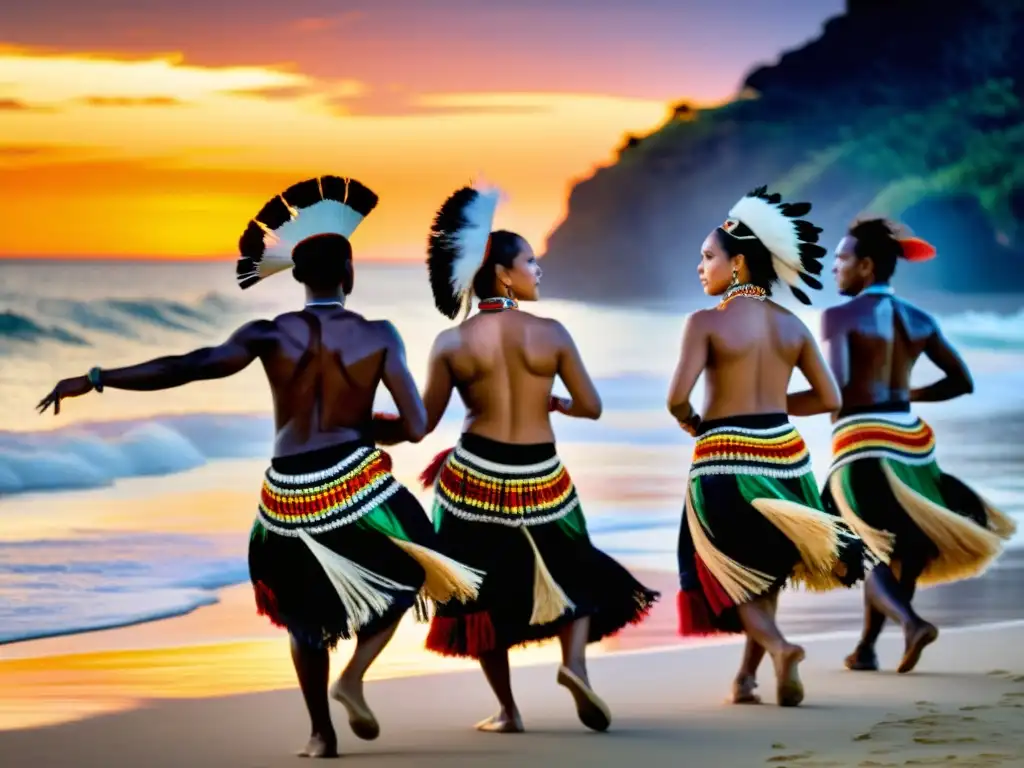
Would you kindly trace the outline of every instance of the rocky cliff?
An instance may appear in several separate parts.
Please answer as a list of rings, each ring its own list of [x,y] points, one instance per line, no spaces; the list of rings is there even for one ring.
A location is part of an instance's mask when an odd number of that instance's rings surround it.
[[[927,0],[849,0],[845,14],[827,21],[819,38],[748,74],[738,99],[716,109],[699,110],[679,103],[665,124],[648,136],[626,138],[615,164],[602,168],[572,191],[567,216],[550,237],[543,263],[545,295],[604,302],[660,301],[700,294],[695,270],[703,237],[723,220],[731,204],[750,189],[764,183],[790,199],[810,200],[815,206],[810,218],[825,229],[823,245],[832,249],[853,217],[866,212],[896,217],[936,244],[940,258],[896,275],[900,291],[1024,292],[1024,0],[956,0],[938,5]]]

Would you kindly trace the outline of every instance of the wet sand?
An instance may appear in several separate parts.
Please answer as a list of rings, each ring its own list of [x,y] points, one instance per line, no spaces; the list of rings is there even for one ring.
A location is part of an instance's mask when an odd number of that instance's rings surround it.
[[[180,617],[123,628],[0,646],[0,731],[32,728],[145,706],[149,700],[207,698],[296,688],[285,635],[254,613],[250,586],[243,585],[222,591],[221,602]],[[943,629],[1024,619],[1024,550],[1007,551],[992,569],[978,579],[922,590],[917,599],[918,610]],[[849,637],[832,662],[835,667],[852,647],[862,618],[861,591],[857,589],[822,594],[788,591],[780,602],[780,623],[786,634],[806,636],[843,632]],[[637,576],[664,594],[646,621],[590,648],[591,658],[656,649],[722,644],[722,639],[685,640],[676,635],[675,573],[642,571]],[[442,658],[422,650],[427,628],[408,618],[371,671],[369,679],[378,680],[476,669],[474,662]],[[560,654],[555,642],[512,652],[514,666],[555,665]],[[351,652],[351,644],[343,643],[332,659],[332,670],[339,671]],[[896,638],[898,629],[888,626],[886,636]],[[732,657],[725,666],[733,668],[738,660]]]
[[[1016,766],[1024,760],[1024,621],[1010,626],[950,629],[927,653],[915,674],[847,673],[838,663],[849,642],[842,638],[807,641],[808,659],[801,669],[808,696],[801,709],[774,707],[769,664],[762,669],[763,706],[734,706],[722,703],[740,650],[734,644],[695,646],[594,657],[590,665],[592,681],[613,710],[613,724],[606,734],[590,733],[577,722],[570,697],[555,685],[553,664],[516,669],[514,682],[528,733],[516,735],[481,734],[470,725],[494,709],[484,678],[477,671],[369,683],[366,693],[384,728],[377,742],[359,742],[349,733],[339,707],[334,710],[345,759],[376,766],[625,766],[789,766],[793,768],[823,768],[827,766]],[[301,764],[290,752],[304,743],[307,725],[298,691],[284,691],[183,701],[154,701],[142,708],[55,726],[0,733],[0,750],[5,768],[123,767],[283,766]],[[891,669],[902,650],[898,638],[890,634],[879,646],[883,665]]]

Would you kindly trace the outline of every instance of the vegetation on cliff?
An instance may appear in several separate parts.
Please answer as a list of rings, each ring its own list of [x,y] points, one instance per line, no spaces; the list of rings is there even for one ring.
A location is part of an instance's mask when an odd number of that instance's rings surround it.
[[[544,263],[546,293],[571,298],[608,301],[659,299],[699,293],[694,273],[703,236],[722,221],[732,203],[751,188],[765,183],[788,198],[813,201],[812,221],[823,227],[826,248],[835,245],[851,219],[866,212],[898,218],[938,246],[940,258],[896,276],[900,290],[937,289],[970,292],[1024,290],[1024,0],[977,0],[936,5],[925,0],[849,0],[845,14],[828,21],[818,39],[749,74],[737,99],[716,109],[697,110],[684,103],[673,106],[669,120],[650,136],[627,138],[614,165],[601,169],[572,191],[567,217],[550,238]]]

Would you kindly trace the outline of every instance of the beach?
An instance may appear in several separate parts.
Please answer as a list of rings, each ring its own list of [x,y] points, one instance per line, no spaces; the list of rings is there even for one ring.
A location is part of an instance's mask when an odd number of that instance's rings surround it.
[[[1024,638],[1024,621],[979,628],[947,629],[912,674],[846,672],[839,662],[851,643],[850,637],[821,637],[804,641],[809,655],[801,670],[808,697],[800,709],[775,708],[768,663],[761,674],[764,705],[734,706],[723,703],[740,648],[734,643],[712,643],[594,656],[589,665],[592,682],[613,710],[613,724],[606,734],[589,733],[576,721],[569,696],[555,685],[552,659],[514,669],[513,678],[527,733],[515,735],[481,734],[470,726],[494,709],[483,676],[472,670],[369,682],[366,693],[382,724],[382,735],[375,742],[360,742],[348,733],[340,706],[334,712],[344,757],[367,765],[468,766],[482,765],[611,766],[641,763],[646,766],[896,766],[913,765],[1014,766],[1024,764],[1024,668],[1019,650]],[[307,726],[299,692],[294,689],[212,697],[155,698],[131,709],[52,726],[0,732],[0,753],[11,768],[78,766],[279,766],[299,764],[291,752],[304,743]],[[901,653],[899,638],[889,633],[880,644],[880,662],[890,671]]]
[[[267,389],[257,365],[228,381],[206,382],[156,395],[110,391],[67,403],[59,418],[35,416],[31,408],[55,380],[95,365],[120,365],[217,342],[241,322],[290,308],[299,299],[296,285],[238,300],[223,264],[195,265],[187,272],[150,264],[101,268],[42,265],[5,267],[6,326],[0,327],[0,395],[7,404],[0,439],[0,766],[174,765],[267,766],[290,764],[307,728],[284,634],[256,613],[246,565],[247,536],[272,439]],[[983,577],[919,592],[916,605],[944,631],[912,676],[856,675],[841,668],[855,641],[863,613],[860,589],[820,594],[786,591],[779,619],[786,634],[807,639],[807,702],[800,712],[722,706],[741,651],[733,638],[682,639],[676,634],[676,543],[692,440],[671,422],[663,405],[685,314],[547,302],[536,308],[570,327],[604,401],[605,413],[598,423],[554,417],[559,450],[580,491],[591,538],[663,595],[646,621],[590,648],[594,683],[616,715],[609,735],[588,734],[575,720],[569,697],[552,683],[560,650],[551,642],[512,653],[515,683],[529,733],[505,739],[476,733],[470,727],[494,708],[475,663],[431,656],[423,648],[427,628],[408,617],[369,674],[368,695],[385,728],[379,742],[355,742],[336,711],[343,753],[379,763],[619,765],[641,758],[648,765],[901,765],[956,754],[959,765],[1014,765],[977,754],[1011,754],[985,728],[1008,738],[1022,727],[1014,697],[1024,610],[1023,534]],[[940,318],[976,376],[974,396],[919,409],[937,432],[939,462],[1020,523],[1024,518],[1024,334],[1003,315],[951,310]],[[364,267],[352,306],[357,312],[391,317],[406,341],[409,364],[420,385],[431,340],[445,324],[432,309],[417,268]],[[454,403],[437,431],[422,443],[392,448],[396,477],[413,490],[429,514],[432,495],[415,481],[433,454],[457,440],[463,411]],[[793,420],[807,441],[819,481],[828,469],[830,424],[825,416]],[[900,653],[898,633],[890,627],[883,639],[882,662],[890,670]],[[934,744],[928,729],[960,733],[955,744]],[[352,646],[344,643],[332,658],[333,674],[342,667]],[[392,296],[399,289],[419,297],[397,309]],[[770,665],[762,669],[763,694],[772,700]],[[428,706],[443,685],[445,708]],[[801,317],[816,329],[817,308]],[[936,377],[926,364],[914,380]],[[965,715],[959,707],[990,707]]]

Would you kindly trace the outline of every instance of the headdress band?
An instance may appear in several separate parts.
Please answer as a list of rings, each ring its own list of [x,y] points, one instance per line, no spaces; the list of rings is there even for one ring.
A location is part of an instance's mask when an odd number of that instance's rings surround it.
[[[769,194],[766,187],[762,186],[754,190],[737,202],[728,213],[729,217],[720,228],[727,235],[738,240],[757,240],[769,251],[776,276],[788,284],[795,297],[805,304],[810,304],[810,300],[798,284],[802,282],[813,289],[821,289],[822,285],[815,275],[821,275],[825,249],[817,244],[820,228],[800,218],[811,210],[811,203],[784,203],[778,193]]]
[[[305,180],[290,187],[267,202],[256,216],[250,221],[239,242],[240,257],[236,266],[237,279],[242,289],[249,288],[268,276],[293,267],[292,253],[298,245],[314,237],[325,235],[336,235],[349,239],[365,218],[376,206],[379,198],[375,193],[354,179],[328,175]]]

